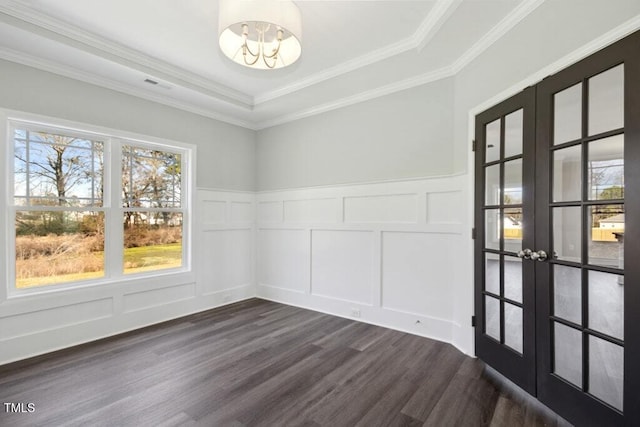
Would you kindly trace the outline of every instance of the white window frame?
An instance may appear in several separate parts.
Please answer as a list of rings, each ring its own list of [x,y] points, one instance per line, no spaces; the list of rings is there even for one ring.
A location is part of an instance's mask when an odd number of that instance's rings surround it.
[[[0,249],[0,271],[4,271],[5,286],[0,286],[0,301],[13,298],[46,293],[76,290],[81,288],[111,285],[124,282],[133,286],[137,283],[148,284],[152,278],[161,287],[166,284],[157,278],[165,276],[169,279],[177,275],[192,274],[192,239],[195,184],[195,163],[196,147],[191,144],[54,118],[0,109],[0,135],[5,135],[5,146],[0,148],[0,163],[5,171],[5,185],[0,186],[0,240],[6,242]],[[78,208],[65,207],[64,211],[83,210],[102,211],[105,215],[104,277],[95,279],[50,284],[22,289],[15,287],[15,213],[19,210],[29,210],[33,208],[14,205],[13,195],[14,187],[14,151],[13,132],[15,128],[47,132],[80,137],[104,142],[104,198],[102,207]],[[123,267],[124,233],[122,225],[123,212],[128,209],[122,204],[121,177],[120,169],[123,144],[181,154],[181,207],[167,210],[182,213],[182,263],[181,267],[160,269],[152,271],[125,274]]]

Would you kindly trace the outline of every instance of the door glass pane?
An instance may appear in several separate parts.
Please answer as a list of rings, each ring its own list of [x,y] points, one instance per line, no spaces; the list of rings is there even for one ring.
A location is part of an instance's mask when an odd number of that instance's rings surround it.
[[[576,262],[580,262],[581,258],[581,209],[578,205],[577,207],[565,207],[553,208],[553,256],[558,259]]]
[[[591,142],[588,145],[588,174],[589,196],[590,200],[597,200],[620,199],[624,198],[624,135],[617,135],[615,136]]]
[[[500,164],[495,165],[491,166],[485,168],[485,205],[499,205],[501,196],[500,181]]]
[[[516,160],[509,161],[504,164],[505,175],[504,180],[504,205],[518,204],[522,204],[522,159],[518,159]]]
[[[582,83],[579,83],[554,95],[554,120],[553,124],[554,130],[554,145],[556,145],[581,138],[582,114]]]
[[[607,71],[590,78],[588,87],[589,93],[588,111],[589,123],[589,135],[593,135],[615,129],[622,128],[624,123],[624,65],[619,65]]]
[[[485,333],[500,342],[500,303],[498,299],[489,296],[485,296],[485,318],[486,324],[485,329]]]
[[[486,209],[485,212],[485,248],[497,250],[501,249],[500,248],[500,236],[499,231],[501,227],[500,220],[500,209]]]
[[[500,159],[500,119],[499,119],[486,125],[486,135],[485,139],[486,143],[486,162],[490,162],[495,161]]]
[[[593,336],[589,336],[589,392],[600,399],[620,410],[623,410],[623,390],[624,368],[624,352],[623,347],[617,345]]]
[[[491,253],[485,253],[485,290],[492,293],[496,295],[500,295],[500,255],[495,254]]]
[[[521,109],[510,114],[505,117],[505,158],[522,154],[523,150],[523,110]]]
[[[582,169],[582,164],[581,160],[582,156],[582,145],[578,145],[553,151],[553,202],[572,201],[578,201],[582,200],[582,187],[581,183]]]
[[[623,240],[625,225],[624,205],[601,205],[591,207],[588,212],[589,218],[589,264],[605,266],[623,269],[624,249]]]
[[[623,339],[624,299],[624,283],[623,276],[614,274],[594,271],[589,271],[589,328],[609,335],[619,339]]]
[[[524,226],[523,221],[523,212],[522,208],[508,208],[504,210],[503,225],[504,247],[504,251],[517,252],[522,249],[522,242]]]
[[[522,259],[515,257],[505,256],[504,261],[504,296],[509,299],[519,302],[522,302],[522,289],[523,285],[522,268]]]
[[[568,320],[577,324],[581,324],[582,320],[581,297],[582,293],[581,268],[570,267],[559,265],[553,265],[553,272],[554,276],[553,287],[553,312],[555,316]]]
[[[516,306],[505,302],[505,345],[509,346],[520,353],[523,351],[523,313],[522,308]]]
[[[579,387],[582,387],[582,332],[554,321],[554,373]]]

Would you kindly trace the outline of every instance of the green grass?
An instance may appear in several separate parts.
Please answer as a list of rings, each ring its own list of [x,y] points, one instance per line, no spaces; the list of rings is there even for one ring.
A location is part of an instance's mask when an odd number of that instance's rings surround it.
[[[181,243],[171,244],[157,245],[145,247],[126,248],[124,251],[124,270],[125,274],[158,269],[181,267],[182,263],[182,247]]]

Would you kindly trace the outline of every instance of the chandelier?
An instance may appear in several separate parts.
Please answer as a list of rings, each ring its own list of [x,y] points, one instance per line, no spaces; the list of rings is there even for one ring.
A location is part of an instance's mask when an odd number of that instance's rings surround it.
[[[222,51],[227,57],[239,64],[256,69],[275,69],[285,67],[295,62],[301,56],[301,17],[299,9],[291,0],[220,0],[219,17],[219,44]]]

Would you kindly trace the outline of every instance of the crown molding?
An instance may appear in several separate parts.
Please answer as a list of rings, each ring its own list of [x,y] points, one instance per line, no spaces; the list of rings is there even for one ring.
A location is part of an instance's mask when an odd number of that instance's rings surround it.
[[[151,101],[252,130],[260,130],[341,108],[454,76],[485,50],[502,37],[528,14],[545,1],[543,0],[526,0],[519,9],[506,17],[470,49],[450,66],[334,101],[326,103],[297,112],[261,122],[246,121],[198,107],[131,86],[125,85],[56,63],[27,55],[10,49],[0,48],[0,58],[92,84]],[[546,67],[528,78],[476,108],[486,109],[486,105],[492,105],[523,87],[541,80],[545,76],[576,62],[633,32],[640,28],[640,14]]]
[[[255,106],[298,91],[322,82],[389,58],[413,49],[421,49],[432,38],[460,4],[462,0],[437,0],[435,4],[414,34],[409,37],[371,52],[309,76],[293,83],[254,97]]]
[[[452,64],[452,69],[455,74],[459,72],[469,64],[477,57],[489,48],[532,12],[545,2],[545,0],[524,0],[481,38]]]
[[[437,33],[442,26],[451,16],[462,2],[462,0],[447,0],[443,1],[438,1],[425,19],[418,28],[414,34],[414,39],[415,47],[419,53]]]
[[[2,58],[149,100],[214,119],[253,130],[263,129],[334,110],[453,76],[494,43],[543,2],[545,0],[525,0],[450,66],[313,107],[260,122],[242,120],[175,100],[171,98],[79,71],[71,67],[32,57],[13,51],[0,51]],[[15,22],[8,22],[28,31],[38,33],[43,31],[50,32],[40,35],[62,41],[71,46],[79,44],[81,49],[94,48],[99,52],[88,51],[105,58],[101,53],[121,59],[117,62],[134,69],[145,68],[144,74],[154,77],[164,74],[174,74],[162,80],[198,91],[222,101],[218,93],[200,89],[200,83],[207,83],[202,77],[194,76],[199,80],[195,88],[185,84],[187,79],[183,74],[188,72],[176,68],[131,49],[113,43],[77,28],[63,26],[55,20],[25,7],[21,8],[6,8],[0,4],[0,21],[4,14],[14,18]],[[412,36],[408,38],[291,84],[256,98],[247,104],[252,111],[254,106],[299,90],[413,49],[421,49],[455,11],[463,0],[438,0],[425,19]],[[130,63],[137,63],[140,67],[131,67]]]
[[[255,127],[253,123],[215,112],[211,110],[197,107],[187,103],[177,101],[173,98],[165,96],[133,86],[124,84],[67,66],[61,65],[55,62],[36,57],[7,48],[0,47],[0,58],[8,61],[17,63],[80,81],[112,90],[178,109],[196,114],[230,124],[254,130]]]
[[[0,2],[0,20],[22,29],[57,41],[138,71],[144,75],[193,90],[250,111],[256,106],[383,60],[413,49],[420,50],[429,42],[460,5],[463,0],[438,0],[412,36],[331,68],[322,71],[288,85],[255,97],[234,90],[160,60],[148,56],[143,53],[108,40],[69,24],[60,22],[27,6],[10,1]],[[525,0],[452,65],[452,69],[455,74],[484,51],[545,0]],[[262,123],[251,123],[219,115],[223,121],[236,124],[243,123],[250,129],[274,122],[289,122],[288,118],[312,111],[323,112],[340,107],[346,99],[359,98],[354,96]],[[390,93],[388,88],[396,86],[403,91],[403,86],[401,82],[361,93],[363,100],[370,99]],[[172,106],[183,105],[191,111],[209,117],[217,114],[174,101]],[[77,72],[70,67],[56,66],[56,74],[72,76]],[[101,86],[112,88],[118,87],[119,83],[102,79]],[[418,76],[405,81],[420,81],[423,76]],[[427,75],[439,74],[438,70]],[[86,74],[82,81],[88,81]],[[346,106],[355,102],[349,101]],[[334,104],[338,107],[328,107]]]
[[[253,100],[251,96],[212,81],[163,61],[156,59],[136,50],[108,40],[68,23],[63,23],[44,14],[23,5],[12,3],[8,5],[0,5],[0,21],[29,32],[38,35],[60,42],[66,45],[120,64],[139,71],[143,74],[159,78],[169,83],[198,91],[245,109],[251,110],[253,106]]]
[[[334,101],[329,102],[290,114],[283,115],[277,118],[271,120],[267,120],[256,124],[256,130],[259,130],[290,122],[348,106],[387,95],[447,78],[454,76],[451,67],[445,67],[428,73],[409,78],[383,86]]]
[[[252,111],[254,106],[299,90],[413,49],[420,50],[428,43],[460,4],[462,0],[438,0],[416,32],[410,37],[288,85],[254,98],[213,82],[207,79],[114,43],[77,28],[59,22],[24,6],[19,7],[10,1],[11,6],[5,6],[6,1],[0,0],[0,20],[33,33],[39,34],[139,71],[145,75],[200,92],[213,98]],[[96,85],[231,124],[253,130],[260,130],[352,105],[456,75],[541,5],[546,0],[524,0],[449,66],[443,68],[299,111],[263,121],[242,120],[149,91],[77,70],[72,67],[33,57],[7,49],[0,49],[0,58],[19,63]],[[638,29],[640,25],[639,15],[562,59],[562,64],[570,64]],[[544,70],[555,68],[558,64],[553,64]]]

